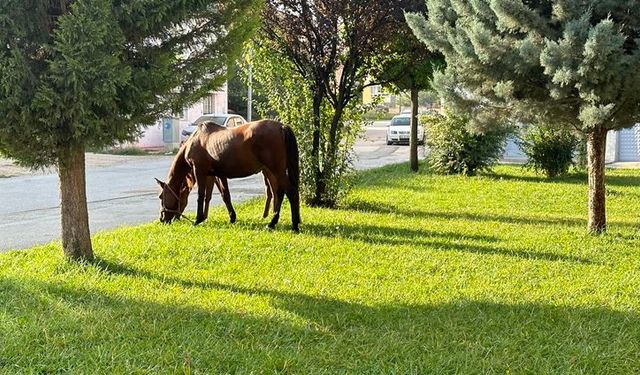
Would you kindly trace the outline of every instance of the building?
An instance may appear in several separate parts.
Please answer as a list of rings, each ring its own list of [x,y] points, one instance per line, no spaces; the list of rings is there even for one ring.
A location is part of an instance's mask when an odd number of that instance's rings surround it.
[[[176,115],[176,122],[179,126],[179,132],[194,121],[199,117],[206,114],[226,114],[228,111],[228,96],[226,84],[219,90],[204,98],[190,107],[183,109],[182,113]],[[163,123],[163,119],[158,119],[155,124],[147,127],[134,146],[147,149],[158,149],[165,148]]]
[[[607,136],[606,155],[605,159],[606,163],[623,162],[640,162],[640,123],[632,128],[615,131],[610,131]],[[526,156],[522,151],[514,139],[509,139],[506,146],[503,156],[503,160],[509,162],[526,162]]]
[[[640,124],[638,124],[632,128],[609,132],[607,138],[606,161],[607,163],[616,162],[640,162]]]
[[[364,88],[362,94],[363,104],[367,105],[373,103],[375,99],[381,98],[381,105],[385,106],[390,107],[395,105],[396,100],[395,96],[388,93],[384,91],[381,85],[372,85]]]

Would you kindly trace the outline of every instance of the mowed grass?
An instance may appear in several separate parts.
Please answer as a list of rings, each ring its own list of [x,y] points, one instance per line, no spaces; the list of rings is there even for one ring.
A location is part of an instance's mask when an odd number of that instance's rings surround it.
[[[185,221],[169,226],[155,223],[98,234],[93,241],[100,261],[90,266],[65,263],[59,243],[0,255],[0,372],[11,373],[362,373],[640,373],[640,171],[608,171],[609,234],[595,238],[586,234],[586,187],[584,175],[547,182],[517,167],[498,167],[493,175],[472,178],[409,174],[405,164],[362,173],[356,187],[339,210],[303,208],[302,234],[290,234],[288,208],[276,232],[264,230],[261,200],[238,206],[239,223],[231,226],[223,209],[214,210],[208,222],[195,228]]]

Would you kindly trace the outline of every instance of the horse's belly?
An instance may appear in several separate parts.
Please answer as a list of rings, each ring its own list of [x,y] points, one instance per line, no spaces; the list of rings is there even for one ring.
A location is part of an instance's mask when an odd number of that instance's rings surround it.
[[[242,172],[244,173],[238,172],[218,173],[217,174],[214,170],[214,175],[220,177],[225,177],[231,179],[248,177],[257,173],[261,171],[258,171],[260,170],[253,172]]]
[[[261,166],[253,163],[246,164],[240,163],[230,163],[232,164],[224,163],[214,163],[212,174],[217,177],[236,178],[241,178],[250,176],[260,172],[262,170]]]

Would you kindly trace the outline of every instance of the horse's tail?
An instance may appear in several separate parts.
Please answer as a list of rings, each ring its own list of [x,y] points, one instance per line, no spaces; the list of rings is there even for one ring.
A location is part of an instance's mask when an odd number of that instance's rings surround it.
[[[299,156],[298,144],[295,136],[290,126],[283,126],[284,139],[287,157],[287,173],[290,185],[288,190],[286,193],[290,202],[292,217],[292,227],[295,232],[299,231],[300,215],[300,204],[299,191],[300,179]]]
[[[299,170],[299,153],[297,140],[290,126],[284,125],[283,128],[285,145],[286,149],[287,157],[287,172],[291,186],[297,190],[299,190],[300,171]]]

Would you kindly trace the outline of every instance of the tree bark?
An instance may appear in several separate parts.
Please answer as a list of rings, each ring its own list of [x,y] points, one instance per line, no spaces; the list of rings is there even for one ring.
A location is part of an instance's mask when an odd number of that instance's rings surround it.
[[[418,172],[419,169],[418,160],[418,96],[419,92],[417,87],[414,85],[412,85],[411,90],[411,99],[412,107],[411,111],[412,117],[411,116],[410,139],[410,167],[413,172]]]
[[[92,261],[94,257],[89,229],[85,177],[85,150],[84,145],[71,144],[61,147],[59,157],[59,172],[61,208],[62,242],[65,257],[72,260]]]
[[[336,205],[335,197],[327,196],[327,187],[328,187],[326,179],[330,178],[330,174],[336,167],[337,160],[338,140],[339,127],[344,108],[340,105],[334,108],[334,113],[329,131],[329,136],[321,164],[322,166],[322,170],[316,183],[316,189],[314,198],[310,205],[319,207],[334,208]]]
[[[605,162],[606,140],[607,129],[598,128],[587,135],[588,182],[589,188],[588,211],[588,229],[590,233],[602,233],[606,231],[606,217],[605,194]]]
[[[321,199],[325,189],[324,180],[320,166],[320,148],[321,126],[321,112],[322,96],[319,94],[314,94],[313,99],[313,116],[312,121],[313,131],[312,148],[311,153],[314,176],[314,182],[315,186],[313,200],[309,202],[312,206],[316,206],[320,205]]]

